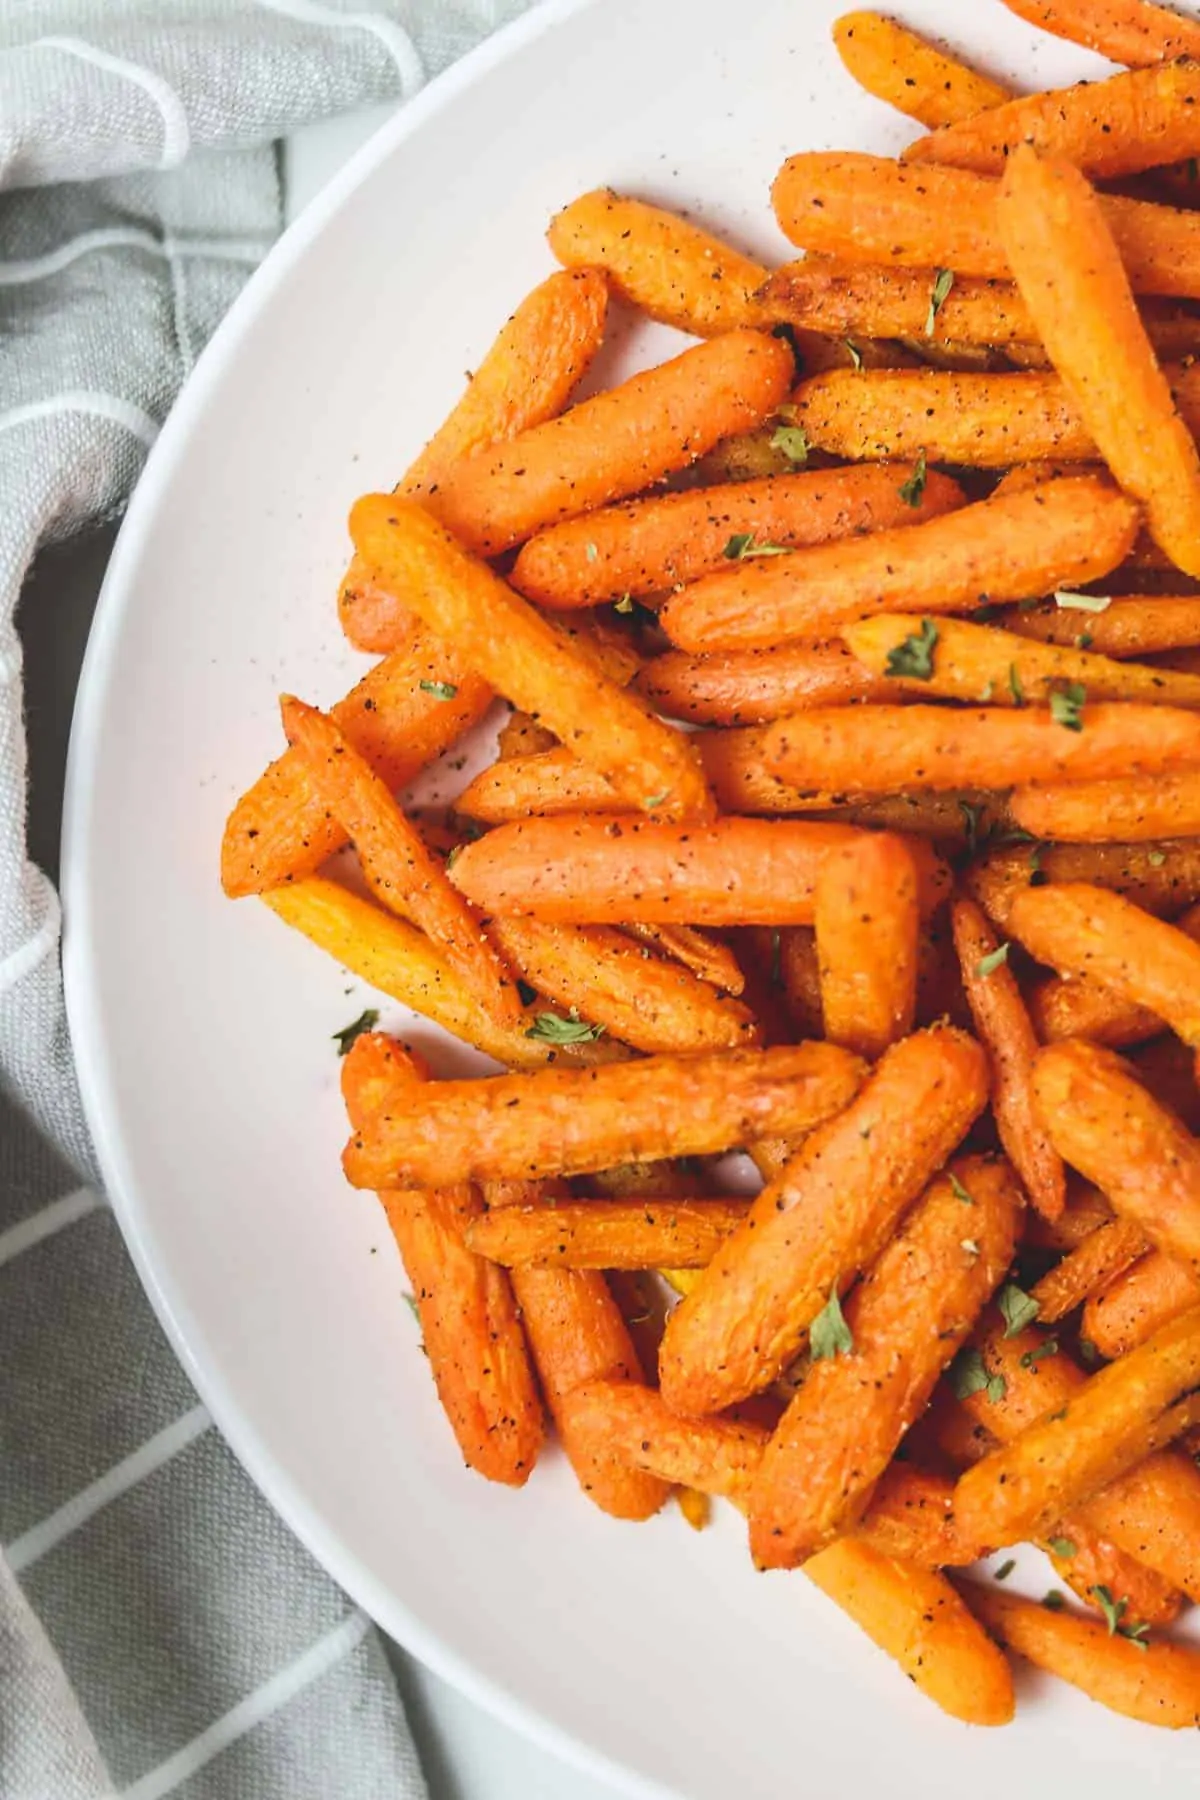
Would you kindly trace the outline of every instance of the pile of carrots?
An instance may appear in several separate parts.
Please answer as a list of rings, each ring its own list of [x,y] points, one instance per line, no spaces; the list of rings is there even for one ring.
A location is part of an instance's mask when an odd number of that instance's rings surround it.
[[[717,1495],[742,1510],[758,1567],[803,1570],[945,1711],[979,1725],[1007,1722],[1015,1704],[1006,1647],[1132,1718],[1172,1727],[1200,1725],[1200,1652],[1163,1633],[1200,1588],[1200,955],[1200,188],[1200,24],[1142,0],[1004,0],[1020,16],[1127,65],[1106,81],[1023,98],[878,13],[851,13],[834,30],[848,72],[928,129],[897,162],[852,153],[791,156],[772,188],[776,219],[804,257],[771,272],[681,217],[607,191],[583,195],[550,224],[558,270],[509,319],[455,409],[396,488],[358,501],[338,611],[350,643],[381,658],[329,712],[283,697],[286,751],[233,808],[222,849],[225,891],[253,895],[368,983],[496,1059],[502,1074],[437,1081],[417,1053],[363,1022],[342,1035],[348,1181],[379,1194],[408,1273],[437,1390],[464,1459],[486,1478],[520,1486],[535,1466],[549,1417],[586,1495],[616,1519],[646,1519],[675,1492],[693,1524]],[[697,340],[672,360],[572,405],[615,298]],[[499,700],[509,703],[494,760],[437,820],[394,798]],[[1039,1600],[960,1570],[1019,1542],[1046,1550],[1061,1585]],[[764,1181],[753,1202],[721,1191],[719,1157],[742,1148]],[[327,862],[352,843],[360,882]]]

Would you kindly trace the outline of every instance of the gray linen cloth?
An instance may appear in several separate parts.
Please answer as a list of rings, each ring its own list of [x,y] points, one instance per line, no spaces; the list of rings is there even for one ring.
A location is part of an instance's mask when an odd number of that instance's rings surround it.
[[[407,95],[529,0],[0,0],[0,1544],[0,1797],[4,1800],[160,1800],[414,1800],[425,1792],[401,1706],[377,1635],[277,1520],[221,1441],[162,1338],[101,1195],[74,1078],[60,992],[58,898],[26,853],[27,771],[16,604],[37,549],[119,511],[180,384],[216,323],[280,228],[277,140],[307,120]],[[43,581],[29,584],[26,604],[53,604]]]

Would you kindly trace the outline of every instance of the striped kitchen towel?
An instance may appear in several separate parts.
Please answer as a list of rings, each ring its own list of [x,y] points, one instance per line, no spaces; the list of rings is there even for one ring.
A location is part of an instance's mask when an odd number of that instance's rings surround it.
[[[26,763],[16,602],[38,547],[119,511],[191,362],[280,227],[277,139],[299,125],[336,111],[403,97],[529,0],[0,0],[0,949],[0,1604],[0,1800],[413,1800],[425,1792],[399,1700],[377,1635],[272,1514],[225,1447],[163,1340],[99,1190],[66,1038],[58,964],[59,908],[52,884],[26,857]],[[26,605],[54,599],[38,582]]]

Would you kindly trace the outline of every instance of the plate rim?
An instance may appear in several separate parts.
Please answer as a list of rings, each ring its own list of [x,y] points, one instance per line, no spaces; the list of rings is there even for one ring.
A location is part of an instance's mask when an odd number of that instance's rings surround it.
[[[91,835],[87,772],[105,724],[105,704],[119,630],[133,591],[133,577],[161,497],[190,441],[191,433],[246,328],[285,282],[299,258],[397,148],[482,79],[575,15],[597,9],[602,0],[534,0],[529,10],[504,24],[431,80],[378,128],[283,231],[223,317],[187,377],[149,453],[125,512],[97,599],[78,682],[70,727],[61,832],[62,970],[66,1011],[77,1081],[104,1191],[144,1290],[174,1353],[225,1441],[270,1505],[323,1569],[367,1616],[427,1668],[498,1720],[568,1765],[636,1800],[681,1800],[681,1795],[560,1726],[501,1682],[483,1675],[396,1595],[380,1586],[352,1550],[311,1507],[302,1489],[274,1461],[225,1381],[202,1365],[191,1344],[192,1328],[168,1275],[153,1263],[141,1238],[130,1193],[135,1184],[127,1165],[124,1133],[107,1104],[100,1075],[105,1047],[95,984],[96,944],[86,869]]]

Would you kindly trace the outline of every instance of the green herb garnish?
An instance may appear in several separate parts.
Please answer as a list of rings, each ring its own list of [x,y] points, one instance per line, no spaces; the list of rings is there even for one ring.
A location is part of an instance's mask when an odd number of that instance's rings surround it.
[[[332,1034],[332,1040],[338,1044],[338,1057],[346,1056],[355,1042],[360,1036],[373,1030],[379,1021],[380,1013],[376,1008],[367,1008],[350,1025]]]
[[[744,560],[750,558],[785,554],[789,553],[789,547],[770,543],[756,543],[753,532],[733,534],[727,542],[724,549],[724,556],[731,560]]]
[[[925,327],[925,335],[930,338],[934,335],[937,317],[954,286],[955,276],[953,271],[945,268],[938,268],[930,295],[929,307]]]
[[[810,1355],[813,1362],[834,1358],[841,1354],[850,1354],[853,1350],[853,1336],[843,1314],[836,1288],[826,1305],[813,1321],[810,1330]]]
[[[984,1392],[988,1400],[995,1403],[1003,1399],[1007,1391],[1007,1382],[1003,1374],[989,1374],[979,1349],[969,1348],[959,1352],[950,1366],[950,1378],[953,1392],[958,1399],[965,1399],[978,1392]]]
[[[776,428],[770,440],[770,447],[781,450],[794,467],[802,467],[807,463],[810,445],[805,431],[800,425],[786,424]]]
[[[914,466],[913,474],[899,489],[900,498],[913,509],[921,506],[927,482],[927,454],[923,448],[919,453]]]
[[[419,686],[421,690],[430,694],[441,702],[450,701],[456,697],[458,690],[457,686],[448,682],[421,680]]]
[[[1007,963],[1011,944],[1006,941],[997,947],[997,949],[980,959],[976,967],[976,973],[981,979],[989,976],[997,969]]]
[[[1098,614],[1105,612],[1112,605],[1112,598],[1108,596],[1092,596],[1070,591],[1059,590],[1054,593],[1055,604],[1060,608]]]
[[[1040,1311],[1039,1303],[1016,1284],[1010,1282],[1001,1289],[997,1302],[999,1310],[1005,1322],[1005,1339],[1012,1338],[1036,1319]]]
[[[1082,709],[1086,701],[1086,689],[1080,682],[1067,683],[1063,689],[1050,692],[1049,703],[1051,718],[1057,723],[1067,729],[1077,732],[1083,731]]]
[[[886,663],[886,673],[891,676],[923,680],[930,680],[934,672],[933,653],[939,639],[939,630],[931,619],[926,618],[921,621],[920,631],[910,635],[888,652]]]
[[[542,1012],[537,1015],[534,1023],[525,1033],[526,1038],[561,1046],[574,1045],[597,1040],[603,1035],[604,1026],[586,1024],[576,1017],[566,1018],[551,1012]]]

